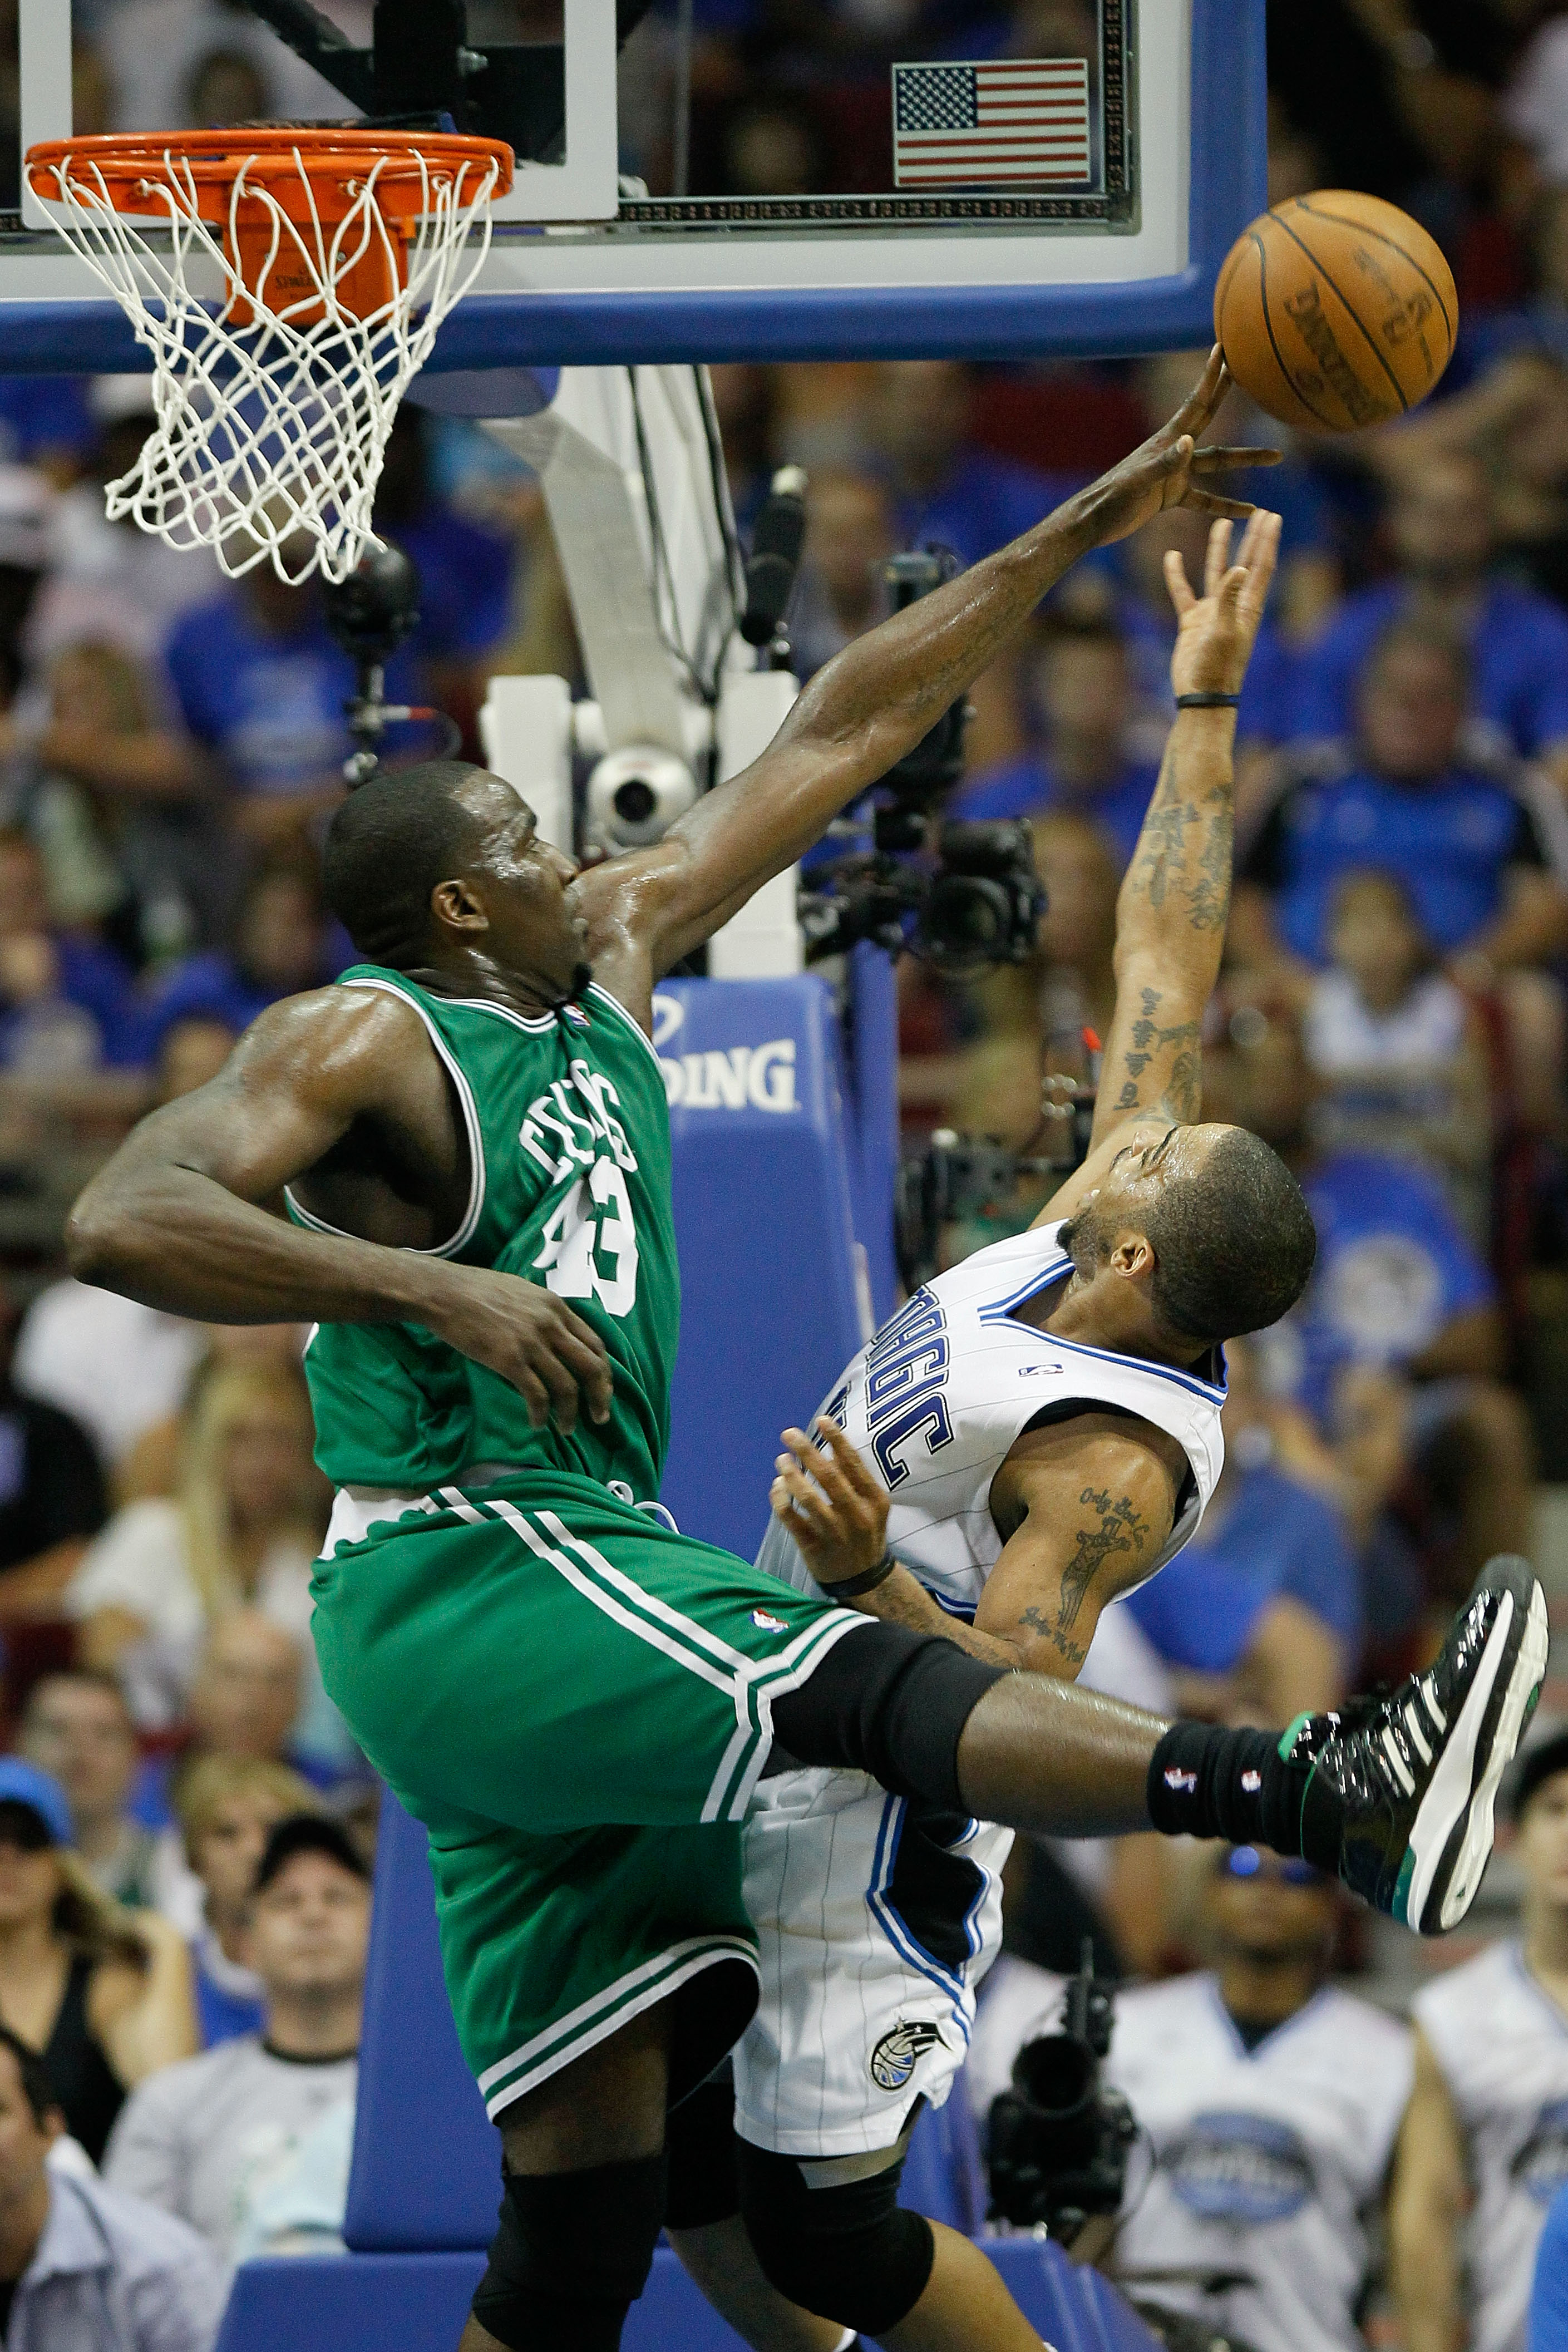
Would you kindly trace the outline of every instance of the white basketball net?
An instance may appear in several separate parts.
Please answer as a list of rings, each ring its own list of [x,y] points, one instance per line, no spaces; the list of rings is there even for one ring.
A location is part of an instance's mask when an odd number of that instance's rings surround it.
[[[471,284],[489,248],[497,161],[431,162],[413,149],[396,158],[400,173],[416,162],[421,185],[419,217],[408,244],[406,285],[363,319],[341,304],[337,290],[362,257],[384,249],[392,286],[394,244],[375,194],[389,158],[368,159],[346,218],[322,223],[300,150],[291,158],[309,201],[309,219],[290,220],[260,175],[239,164],[228,207],[232,224],[241,196],[271,217],[271,258],[297,286],[302,263],[311,291],[274,310],[267,306],[267,274],[254,295],[242,287],[219,229],[199,218],[196,182],[184,157],[169,152],[142,185],[158,226],[115,213],[99,164],[79,159],[52,166],[51,217],[62,236],[118,301],[153,357],[155,425],[135,468],[106,488],[109,518],[127,518],[179,550],[208,546],[231,578],[269,561],[280,578],[296,585],[315,572],[334,583],[352,573],[371,537],[372,508],[394,415],[408,383],[428,356],[441,321]],[[249,325],[231,327],[197,297],[187,278],[193,261],[210,286],[216,270],[226,299],[252,310]]]

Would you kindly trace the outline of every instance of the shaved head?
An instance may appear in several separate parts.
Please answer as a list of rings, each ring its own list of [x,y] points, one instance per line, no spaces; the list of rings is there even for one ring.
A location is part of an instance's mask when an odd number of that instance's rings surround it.
[[[442,761],[377,774],[352,793],[333,814],[323,854],[322,882],[327,902],[364,959],[400,971],[424,961],[432,933],[431,894],[438,884],[466,871],[480,850],[484,830],[461,787],[488,772],[468,762]]]

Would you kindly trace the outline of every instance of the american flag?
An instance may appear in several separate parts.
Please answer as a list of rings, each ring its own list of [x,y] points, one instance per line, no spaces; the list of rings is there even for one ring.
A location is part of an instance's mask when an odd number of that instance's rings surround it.
[[[1090,175],[1088,66],[1081,58],[893,65],[894,176],[898,189],[933,190],[961,186],[1015,187],[1087,182]]]

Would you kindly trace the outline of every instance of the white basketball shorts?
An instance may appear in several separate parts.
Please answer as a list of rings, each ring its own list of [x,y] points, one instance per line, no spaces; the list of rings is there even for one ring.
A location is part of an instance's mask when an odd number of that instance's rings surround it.
[[[734,2054],[737,2131],[754,2146],[795,2156],[840,2156],[882,2149],[897,2141],[918,2097],[942,2106],[969,2049],[978,1983],[1001,1946],[1001,1873],[1013,1832],[893,1797],[867,1775],[812,1767],[762,1780],[744,1829],[744,1903],[760,1937],[761,1989],[758,2012]]]

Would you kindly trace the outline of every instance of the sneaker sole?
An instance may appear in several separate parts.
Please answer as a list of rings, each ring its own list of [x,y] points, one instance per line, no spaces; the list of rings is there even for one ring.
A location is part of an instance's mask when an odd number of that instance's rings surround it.
[[[1476,1677],[1447,1739],[1412,1827],[1408,1847],[1413,1864],[1402,1913],[1407,1924],[1424,1935],[1447,1932],[1462,1919],[1474,1898],[1492,1848],[1496,1799],[1502,1777],[1511,1760],[1544,1675],[1550,1639],[1544,1594],[1526,1562],[1515,1559],[1500,1577],[1494,1568],[1487,1580],[1504,1583],[1503,1598]]]

